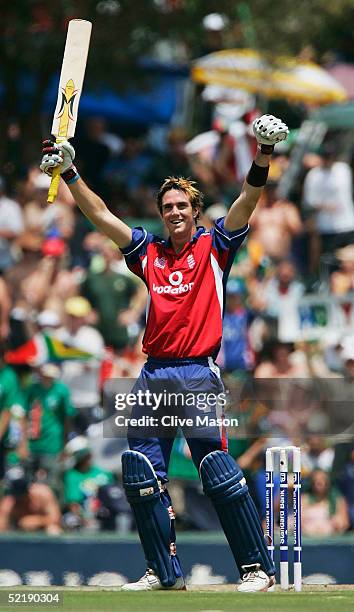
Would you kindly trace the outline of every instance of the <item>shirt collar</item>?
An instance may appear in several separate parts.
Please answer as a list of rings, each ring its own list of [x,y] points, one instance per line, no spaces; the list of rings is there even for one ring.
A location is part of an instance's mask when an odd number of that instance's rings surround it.
[[[187,243],[185,244],[191,244],[197,240],[202,234],[206,232],[206,231],[205,227],[201,226],[197,226],[196,231],[193,236],[191,240]],[[164,241],[166,249],[167,248],[173,249],[171,239],[169,236],[168,239]],[[183,249],[184,249],[186,245],[184,245]]]

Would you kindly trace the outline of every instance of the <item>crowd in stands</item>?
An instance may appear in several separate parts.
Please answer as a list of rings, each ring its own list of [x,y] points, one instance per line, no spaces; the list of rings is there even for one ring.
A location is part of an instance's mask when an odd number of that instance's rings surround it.
[[[145,358],[141,351],[146,295],[144,285],[130,273],[117,246],[96,231],[78,210],[67,187],[61,184],[57,201],[47,206],[48,179],[34,165],[7,185],[5,178],[0,178],[0,437],[1,473],[0,530],[46,531],[49,535],[75,529],[133,530],[134,526],[120,483],[120,453],[112,454],[109,468],[97,444],[97,427],[110,415],[103,399],[107,378],[135,378]],[[302,195],[292,201],[279,195],[278,184],[289,164],[289,151],[282,148],[274,155],[269,182],[251,221],[250,237],[237,255],[226,290],[224,337],[218,361],[228,387],[242,390],[234,404],[241,424],[237,431],[230,431],[230,451],[246,473],[260,513],[264,516],[265,473],[264,450],[274,442],[302,445],[304,486],[303,521],[304,534],[313,536],[338,534],[354,528],[354,434],[353,423],[354,371],[354,229],[353,178],[350,163],[337,158],[331,141],[319,151],[304,156],[302,179],[293,191]],[[202,224],[210,228],[217,218],[223,216],[241,189],[246,161],[251,159],[256,145],[248,127],[252,117],[245,117],[241,151],[223,124],[214,124],[214,138],[195,141],[180,127],[169,130],[163,147],[142,136],[121,137],[109,132],[103,118],[94,118],[85,125],[85,134],[77,144],[77,164],[86,181],[105,198],[110,210],[132,225],[142,225],[157,234],[164,231],[155,201],[155,192],[166,175],[182,175],[194,178],[205,195]],[[218,527],[214,514],[203,494],[185,442],[177,439],[171,461],[171,489],[180,528],[211,529]]]

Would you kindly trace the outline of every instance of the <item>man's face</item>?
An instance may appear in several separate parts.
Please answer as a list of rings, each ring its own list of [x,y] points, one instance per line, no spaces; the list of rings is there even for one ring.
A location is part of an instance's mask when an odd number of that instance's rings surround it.
[[[324,168],[331,168],[335,161],[335,156],[333,155],[326,155],[322,157],[322,164]]]
[[[242,305],[242,301],[243,302],[241,293],[233,293],[231,294],[227,294],[226,303],[226,308],[228,312],[232,312],[237,308]]]
[[[111,263],[117,258],[117,254],[118,252],[114,245],[107,242],[105,244],[104,242],[100,248],[100,251],[103,257],[105,264],[106,269],[110,267]]]
[[[283,263],[279,264],[278,271],[278,278],[279,280],[282,284],[287,285],[291,283],[294,279],[295,275],[295,271],[293,265],[289,262],[281,262]]]
[[[274,354],[274,360],[278,363],[284,363],[288,360],[290,352],[287,346],[280,346],[282,345],[275,347]]]
[[[162,199],[162,217],[165,224],[171,237],[172,238],[181,239],[185,236],[187,240],[195,226],[195,218],[197,215],[197,211],[193,209],[188,195],[182,191],[171,189],[165,193]]]
[[[313,474],[312,481],[312,486],[315,493],[322,495],[329,489],[329,482],[328,475],[324,472],[320,470],[318,470]]]
[[[37,202],[41,207],[47,207],[47,203],[48,189],[42,188],[37,188],[35,192],[35,199]]]
[[[40,374],[40,380],[41,384],[44,388],[49,389],[53,386],[54,382],[54,379],[51,377],[46,376],[42,374]]]
[[[76,316],[69,314],[67,314],[66,323],[67,321],[67,327],[71,333],[77,333],[77,332],[85,323],[85,317]]]

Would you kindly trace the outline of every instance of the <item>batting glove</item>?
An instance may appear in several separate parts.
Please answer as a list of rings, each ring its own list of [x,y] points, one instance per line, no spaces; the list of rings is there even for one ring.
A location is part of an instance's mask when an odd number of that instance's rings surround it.
[[[42,151],[43,155],[40,167],[41,171],[51,176],[53,169],[60,166],[60,173],[63,174],[74,167],[73,162],[75,158],[75,151],[73,146],[66,140],[60,143],[56,143],[50,139],[43,142],[43,147]]]
[[[265,114],[253,122],[253,131],[258,143],[261,145],[261,152],[268,154],[272,153],[275,144],[286,139],[289,133],[289,130],[286,124],[279,119],[269,114]]]

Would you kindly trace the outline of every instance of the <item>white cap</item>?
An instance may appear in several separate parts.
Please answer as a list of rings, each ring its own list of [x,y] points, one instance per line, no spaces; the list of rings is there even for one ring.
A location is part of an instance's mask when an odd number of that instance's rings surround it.
[[[37,324],[41,327],[56,327],[60,325],[60,319],[58,315],[55,311],[49,310],[43,310],[38,314],[37,319]]]
[[[229,20],[226,16],[218,13],[211,13],[204,17],[202,22],[204,29],[212,31],[220,31],[224,29],[227,25]]]
[[[88,439],[84,436],[80,435],[71,439],[65,446],[65,453],[70,454],[74,454],[83,450],[87,450],[90,449],[90,445]]]
[[[39,371],[41,375],[47,378],[56,379],[60,378],[61,371],[59,367],[56,364],[48,362],[43,364],[39,367]]]
[[[213,148],[219,144],[220,140],[220,134],[215,130],[211,130],[206,132],[201,133],[194,137],[186,144],[185,149],[187,155],[194,155],[200,153],[202,153],[209,148]]]

